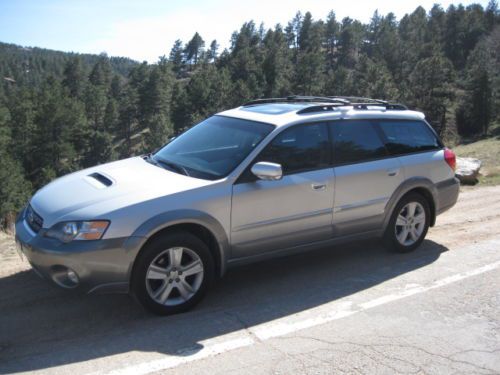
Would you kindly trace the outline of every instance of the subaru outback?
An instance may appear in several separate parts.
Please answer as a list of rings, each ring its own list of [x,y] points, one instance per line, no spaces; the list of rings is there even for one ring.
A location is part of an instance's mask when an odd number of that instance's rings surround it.
[[[445,147],[422,113],[406,109],[404,105],[371,99],[340,97],[295,97],[255,100],[237,108],[219,113],[191,128],[154,153],[100,165],[59,178],[37,191],[16,219],[16,243],[21,256],[25,256],[38,274],[63,288],[88,292],[131,292],[146,309],[158,314],[169,314],[185,311],[199,302],[214,279],[223,275],[229,267],[351,240],[378,237],[391,249],[400,252],[410,252],[420,245],[437,216],[454,205],[458,197],[459,185],[454,173],[456,155]]]

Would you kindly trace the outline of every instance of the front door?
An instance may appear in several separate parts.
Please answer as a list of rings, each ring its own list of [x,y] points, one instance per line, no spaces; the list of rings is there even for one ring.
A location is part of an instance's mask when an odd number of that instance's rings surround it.
[[[232,256],[236,258],[250,256],[291,247],[315,241],[331,238],[334,180],[334,173],[331,167],[331,150],[326,123],[294,126],[283,131],[267,146],[250,166],[259,161],[273,162],[281,164],[284,174],[281,180],[273,181],[258,180],[248,169],[233,186],[231,225],[231,240],[233,252]]]

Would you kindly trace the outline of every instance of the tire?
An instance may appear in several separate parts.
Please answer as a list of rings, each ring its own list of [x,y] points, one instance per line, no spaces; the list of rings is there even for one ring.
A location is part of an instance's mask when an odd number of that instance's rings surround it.
[[[391,250],[401,253],[407,253],[416,249],[423,241],[427,233],[430,223],[430,211],[429,202],[421,195],[417,193],[409,193],[400,200],[394,209],[384,235],[384,241],[386,246]]]
[[[144,308],[157,315],[169,315],[184,312],[190,309],[200,302],[214,279],[214,261],[207,245],[197,237],[187,232],[180,231],[164,235],[147,244],[137,259],[132,272],[131,289],[133,294]]]

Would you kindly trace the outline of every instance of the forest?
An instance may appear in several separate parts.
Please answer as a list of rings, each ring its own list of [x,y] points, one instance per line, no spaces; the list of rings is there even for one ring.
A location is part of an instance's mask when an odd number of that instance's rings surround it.
[[[155,64],[140,63],[127,58],[61,52],[0,43],[0,226],[10,226],[17,212],[35,191],[56,177],[93,165],[152,151],[164,144],[168,139],[216,112],[238,106],[250,99],[293,95],[356,96],[391,100],[425,112],[428,120],[446,142],[487,136],[500,117],[500,17],[497,1],[491,0],[485,9],[482,5],[451,5],[447,10],[436,4],[427,10],[420,7],[398,20],[393,13],[383,15],[375,12],[367,24],[349,17],[338,19],[333,10],[323,19],[299,13],[285,25],[278,24],[270,29],[249,20],[231,35],[229,47],[221,51],[217,41],[206,41],[196,31],[190,41],[177,40]]]

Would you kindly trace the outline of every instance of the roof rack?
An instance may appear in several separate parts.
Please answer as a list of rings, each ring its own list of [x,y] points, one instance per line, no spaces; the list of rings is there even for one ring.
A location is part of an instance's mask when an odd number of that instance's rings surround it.
[[[274,98],[256,99],[246,103],[242,106],[249,106],[262,104],[279,103],[318,103],[317,105],[309,106],[299,110],[296,114],[301,114],[319,112],[332,111],[339,107],[346,106],[351,106],[355,109],[360,110],[366,110],[370,107],[381,107],[387,110],[405,110],[409,109],[405,105],[397,103],[391,103],[385,100],[348,96],[327,96],[323,97],[319,96],[300,96],[295,95],[284,98]]]
[[[353,109],[360,110],[367,110],[371,107],[380,107],[386,110],[405,110],[409,109],[404,105],[395,103],[394,104],[390,103],[385,104],[383,103],[378,103],[374,102],[372,103],[353,103],[348,105],[353,107]],[[307,107],[297,111],[297,114],[302,114],[318,112],[322,112],[333,111],[336,109],[346,105],[332,104],[327,104],[323,105],[316,105]]]
[[[316,102],[331,103],[336,103],[346,105],[350,104],[349,100],[339,97],[332,97],[310,96],[300,96],[295,95],[282,98],[272,98],[256,99],[243,104],[243,106],[248,106],[261,104],[280,103],[310,102],[312,103]]]

